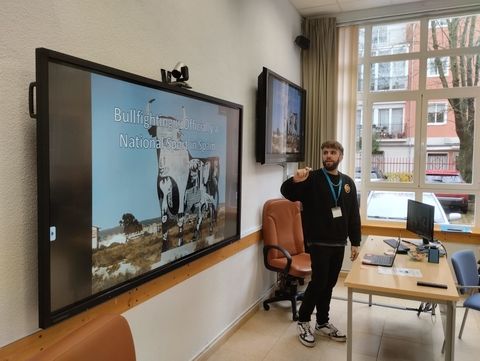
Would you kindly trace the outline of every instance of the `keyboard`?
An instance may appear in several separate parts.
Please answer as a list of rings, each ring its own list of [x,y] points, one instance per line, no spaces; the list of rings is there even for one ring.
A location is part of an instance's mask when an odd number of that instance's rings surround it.
[[[363,258],[362,263],[366,264],[379,266],[390,267],[393,265],[394,260],[394,256],[390,255],[369,254],[365,254],[364,259]]]

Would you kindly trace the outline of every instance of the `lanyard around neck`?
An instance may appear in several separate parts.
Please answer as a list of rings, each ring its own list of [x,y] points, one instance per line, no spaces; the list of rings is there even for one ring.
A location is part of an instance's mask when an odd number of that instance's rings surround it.
[[[338,201],[340,197],[342,186],[343,181],[341,175],[338,185],[339,187],[336,195],[335,192],[333,184],[325,169],[326,168],[321,168],[326,178],[329,185],[332,196],[335,202],[335,207],[339,206],[338,205]]]

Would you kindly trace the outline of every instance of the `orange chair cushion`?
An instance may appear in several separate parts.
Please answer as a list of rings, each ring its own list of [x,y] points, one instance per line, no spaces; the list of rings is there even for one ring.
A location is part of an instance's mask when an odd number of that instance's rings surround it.
[[[289,274],[295,277],[301,278],[305,278],[311,274],[311,264],[310,255],[306,253],[302,253],[292,256],[292,261],[290,270]],[[284,269],[287,263],[287,259],[284,257],[280,258],[272,259],[268,262],[271,266],[279,269]]]

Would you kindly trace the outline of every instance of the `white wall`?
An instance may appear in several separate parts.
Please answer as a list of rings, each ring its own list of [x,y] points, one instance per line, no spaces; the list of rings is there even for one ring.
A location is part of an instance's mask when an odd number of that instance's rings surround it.
[[[242,237],[260,229],[261,206],[266,199],[278,196],[284,170],[278,166],[259,166],[254,159],[255,94],[258,74],[266,66],[300,84],[300,51],[292,41],[300,32],[301,17],[287,0],[41,0],[6,0],[0,8],[0,108],[2,112],[2,130],[0,134],[0,307],[0,347],[37,331],[37,269],[36,144],[35,121],[28,116],[27,98],[28,84],[35,79],[34,48],[44,47],[148,77],[160,79],[160,68],[171,69],[180,59],[190,67],[190,84],[197,91],[244,105],[242,193]],[[255,245],[126,313],[132,326],[140,360],[168,359],[173,361],[190,359],[259,299],[272,283],[272,276],[262,268],[259,247]]]

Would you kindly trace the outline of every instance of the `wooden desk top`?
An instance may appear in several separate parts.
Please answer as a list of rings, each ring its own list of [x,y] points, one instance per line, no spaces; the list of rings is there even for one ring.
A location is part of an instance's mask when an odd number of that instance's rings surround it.
[[[439,264],[432,263],[428,263],[427,259],[419,262],[410,260],[409,255],[397,254],[393,267],[413,269],[419,269],[423,277],[417,277],[379,274],[377,266],[363,265],[362,260],[365,253],[370,253],[383,254],[385,250],[393,250],[390,246],[383,242],[383,239],[390,237],[380,236],[368,236],[366,242],[362,246],[361,251],[356,261],[352,263],[352,268],[344,282],[347,287],[368,292],[384,294],[399,297],[451,301],[456,301],[460,298],[457,291],[453,275],[446,258],[441,256]],[[447,289],[419,286],[415,283],[419,280],[430,282],[446,284],[448,287]]]

